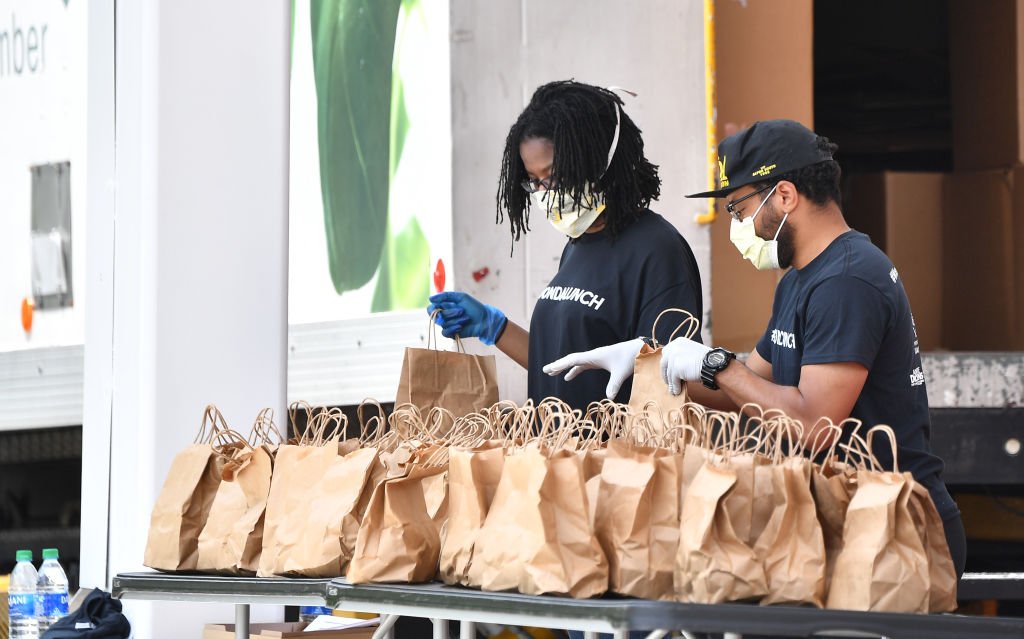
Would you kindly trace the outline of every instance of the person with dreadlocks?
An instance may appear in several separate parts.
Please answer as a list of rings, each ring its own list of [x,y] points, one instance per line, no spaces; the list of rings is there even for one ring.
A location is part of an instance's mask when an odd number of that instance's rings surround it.
[[[495,345],[528,371],[528,396],[536,402],[551,395],[579,409],[605,397],[628,401],[632,381],[611,379],[606,371],[573,371],[563,379],[542,374],[541,366],[567,353],[592,349],[650,332],[656,316],[667,307],[683,308],[699,319],[702,315],[702,293],[697,263],[687,242],[670,223],[647,207],[661,194],[658,168],[645,157],[641,131],[623,109],[623,102],[613,91],[569,80],[540,86],[507,135],[499,178],[496,223],[509,219],[513,246],[530,228],[530,213],[543,215],[558,232],[568,237],[557,272],[537,299],[528,331],[508,320],[503,312],[462,292],[442,292],[431,297],[428,313],[439,312],[436,318],[444,336],[477,337],[487,345]],[[657,340],[667,344],[672,327],[659,325]]]

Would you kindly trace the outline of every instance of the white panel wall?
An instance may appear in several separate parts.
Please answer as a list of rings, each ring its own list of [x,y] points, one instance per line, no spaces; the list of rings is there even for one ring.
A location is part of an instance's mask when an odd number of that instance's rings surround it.
[[[88,389],[85,438],[101,440],[109,432],[109,464],[98,446],[85,447],[83,511],[106,505],[88,490],[109,475],[109,512],[83,518],[83,585],[108,585],[113,573],[141,569],[150,510],[175,453],[193,440],[205,404],[215,401],[232,424],[245,431],[260,408],[271,405],[284,420],[286,343],[289,1],[279,0],[239,3],[143,0],[116,4],[116,195],[112,206],[89,211],[90,223],[108,227],[113,236],[89,237],[113,252],[113,277],[98,260],[92,300],[106,300],[110,307],[89,306],[86,379],[102,380]],[[137,637],[199,637],[203,622],[233,620],[232,607],[125,602]],[[107,538],[107,560],[104,566],[85,559],[101,538]],[[279,616],[281,608],[254,611],[253,618]],[[102,379],[110,379],[109,402],[104,407]],[[104,188],[98,173],[89,190]]]
[[[451,0],[451,48],[453,219],[453,271],[450,275],[453,289],[466,291],[481,300],[503,309],[511,320],[525,327],[529,325],[526,279],[527,249],[523,242],[518,243],[513,254],[508,224],[495,226],[497,181],[504,142],[509,128],[525,104],[523,97],[521,31],[522,7],[519,1],[479,2],[472,0]],[[498,356],[499,397],[521,401],[526,397],[526,372],[495,348],[486,347],[475,340],[467,340],[466,345],[476,352],[492,352]],[[477,283],[471,273],[487,267],[489,274]]]
[[[86,40],[88,3],[28,0],[0,0],[0,145],[0,327],[0,352],[67,346],[82,343],[85,272],[85,142]],[[72,221],[71,264],[74,307],[35,310],[32,333],[24,333],[19,317],[22,298],[31,296],[31,165],[68,160],[71,164],[70,200]],[[26,426],[47,422],[52,425],[64,415],[28,408],[24,413]],[[19,372],[9,368],[8,374],[15,375]],[[46,369],[39,375],[51,375]]]
[[[698,0],[593,0],[583,3],[572,0],[524,0],[481,3],[474,0],[452,0],[452,84],[455,286],[503,309],[515,321],[527,324],[537,295],[554,274],[565,239],[539,220],[509,258],[511,242],[507,224],[494,226],[495,196],[505,134],[538,85],[554,80],[573,78],[587,83],[625,87],[639,94],[637,98],[625,97],[625,109],[643,131],[648,159],[661,166],[662,198],[651,207],[677,226],[693,248],[702,273],[706,311],[709,305],[710,275],[709,233],[692,221],[705,202],[685,200],[683,194],[703,189],[706,183],[706,136],[703,63],[703,3]],[[500,355],[501,397],[519,400],[526,398],[525,371]],[[486,266],[491,274],[476,283],[470,273]]]

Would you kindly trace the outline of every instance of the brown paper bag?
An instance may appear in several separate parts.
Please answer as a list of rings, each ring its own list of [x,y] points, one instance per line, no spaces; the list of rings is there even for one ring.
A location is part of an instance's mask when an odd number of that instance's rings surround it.
[[[838,459],[835,453],[836,446],[840,441],[843,430],[839,427],[829,425],[818,433],[832,433],[834,442],[825,455],[822,464],[812,464],[811,487],[819,523],[822,529],[825,551],[826,596],[834,569],[836,559],[841,551],[843,543],[843,531],[848,507],[856,488],[856,468]]]
[[[198,538],[205,525],[221,479],[216,466],[212,463],[213,451],[210,442],[217,432],[227,427],[222,416],[215,406],[209,404],[204,411],[201,427],[192,445],[182,451],[174,458],[160,493],[153,507],[143,563],[150,568],[166,571],[190,571],[196,568],[198,553]]]
[[[929,611],[929,567],[922,541],[915,528],[909,505],[913,488],[908,481],[909,476],[898,472],[895,436],[889,428],[880,426],[869,431],[865,454],[866,466],[862,465],[857,471],[857,490],[849,504],[844,530],[843,549],[837,558],[827,598],[826,607],[852,610],[913,613]],[[870,454],[870,437],[880,430],[890,437],[894,458],[894,472],[881,471],[876,460]]]
[[[233,431],[219,433],[215,446],[215,463],[221,478],[206,524],[198,539],[198,557],[196,567],[197,571],[234,575],[255,575],[258,568],[263,539],[264,516],[272,477],[272,451],[280,442],[280,435],[276,442],[259,435],[260,441],[249,442]],[[258,428],[268,428],[259,425],[262,420],[269,420],[272,429],[272,411],[266,408],[258,418],[254,432],[259,433]]]
[[[460,340],[456,338],[457,352],[441,351],[428,339],[427,348],[406,348],[395,402],[396,406],[407,403],[417,406],[423,416],[435,407],[444,408],[456,417],[486,409],[498,401],[497,376],[494,355],[472,355],[465,353]],[[435,336],[436,326],[431,318],[428,336]]]
[[[593,448],[579,451],[584,477],[584,484],[588,502],[588,514],[592,528],[596,517],[596,508],[601,481],[600,475],[607,452],[605,448]]]
[[[595,518],[595,534],[608,560],[609,590],[619,594],[649,599],[674,600],[673,579],[673,562],[678,549],[679,521],[679,504],[678,489],[681,470],[681,456],[667,449],[637,446],[621,439],[610,441],[600,477]]]
[[[358,532],[377,486],[387,478],[387,469],[382,460],[386,450],[391,448],[395,433],[388,430],[389,420],[383,407],[376,400],[368,399],[363,401],[356,410],[360,428],[360,436],[358,444],[361,448],[377,450],[377,459],[371,463],[370,471],[353,515],[344,519],[342,523],[342,536],[344,547],[354,550],[357,540]],[[364,411],[365,407],[375,407],[377,414],[364,420]],[[402,407],[396,407],[391,416],[400,420],[403,411]]]
[[[468,578],[485,590],[496,591],[515,590],[525,594],[558,594],[581,598],[593,597],[606,591],[608,584],[607,562],[589,524],[589,510],[580,459],[574,450],[555,449],[543,443],[535,442],[507,454],[494,499],[478,538]]]
[[[736,484],[722,502],[728,512],[731,525],[739,538],[752,548],[766,526],[774,508],[772,478],[772,466],[767,458],[755,452],[735,453],[730,459],[730,464],[737,477]]]
[[[823,538],[810,488],[811,461],[804,456],[801,424],[773,411],[768,414],[762,413],[751,416],[750,423],[759,422],[750,438],[757,441],[757,447],[767,454],[754,456],[763,458],[764,464],[755,468],[754,502],[759,506],[751,511],[750,545],[763,565],[769,588],[769,594],[761,601],[762,605],[783,603],[821,607],[824,603],[825,583],[825,559]],[[763,502],[767,502],[767,519],[761,524]]]
[[[670,336],[669,342],[680,333],[684,333],[681,338],[690,339],[699,332],[699,320],[683,309],[671,308],[663,311],[657,316],[651,330],[651,338],[655,346],[644,344],[638,354],[635,362],[631,393],[628,404],[630,408],[637,412],[643,411],[650,402],[665,409],[679,406],[687,401],[687,393],[684,385],[682,393],[678,396],[671,395],[662,376],[660,362],[663,345],[657,342],[657,324],[666,313],[682,313],[684,318]]]
[[[830,584],[836,560],[843,548],[843,530],[850,501],[856,490],[856,471],[841,462],[830,461],[814,469],[812,473],[812,490],[817,510],[819,523],[822,528],[826,560],[826,585]]]
[[[429,581],[436,575],[441,546],[439,527],[431,517],[425,497],[424,481],[443,476],[447,470],[447,449],[431,450],[432,457],[424,462],[409,464],[406,475],[386,478],[375,490],[359,530],[354,554],[346,576],[351,583],[417,583]]]
[[[728,413],[720,419],[720,432],[725,435],[722,441],[731,448],[730,465],[737,475],[736,485],[724,499],[724,505],[729,515],[730,522],[739,539],[749,546],[754,547],[772,516],[775,506],[773,494],[772,460],[763,453],[775,441],[771,435],[770,421],[778,411],[770,411],[766,414],[758,405],[748,404],[741,408],[740,412]],[[747,433],[742,432],[740,415],[743,411],[747,413],[746,425]]]
[[[631,412],[628,406],[606,399],[591,403],[581,424],[581,436],[576,452],[580,456],[589,508],[590,524],[594,525],[601,481],[600,477],[607,452],[603,442],[625,436],[635,416]]]
[[[819,608],[824,605],[825,589],[825,551],[823,537],[810,488],[810,460],[794,456],[770,466],[773,486],[772,496],[774,507],[772,516],[753,548],[763,563],[770,593],[761,601],[762,605],[779,604],[808,604]]]
[[[687,489],[681,516],[679,546],[675,564],[674,582],[677,598],[682,601],[692,603],[719,603],[744,600],[758,600],[769,592],[763,567],[753,550],[737,537],[722,501],[736,483],[736,475],[725,459],[721,464],[710,460],[702,466]]]
[[[369,479],[379,461],[377,448],[359,448],[359,441],[339,441],[348,423],[343,414],[322,411],[323,418],[313,420],[310,430],[298,443],[281,446],[277,453],[266,512],[263,549],[258,572],[259,576],[284,575],[319,577],[341,577],[352,556],[354,545],[351,531],[358,529],[359,516],[358,509]],[[326,438],[325,427],[330,423],[336,432]]]
[[[922,485],[910,478],[911,495],[909,504],[915,527],[922,540],[928,561],[929,573],[929,612],[951,612],[957,608],[957,581],[956,569],[950,553],[943,524],[928,490]]]
[[[442,540],[439,569],[440,576],[445,583],[472,586],[476,585],[469,578],[469,568],[473,561],[477,538],[483,526],[499,483],[504,462],[504,452],[501,441],[492,440],[470,448],[453,447],[449,452],[448,491],[449,503],[449,517],[445,535]]]

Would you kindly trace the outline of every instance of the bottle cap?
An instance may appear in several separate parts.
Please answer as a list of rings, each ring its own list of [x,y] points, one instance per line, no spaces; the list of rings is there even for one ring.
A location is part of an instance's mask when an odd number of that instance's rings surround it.
[[[54,548],[46,548],[42,550],[42,555],[44,560],[51,559],[59,559],[59,553],[58,549]]]
[[[33,554],[31,550],[16,550],[16,561],[29,561],[31,562],[33,558]]]

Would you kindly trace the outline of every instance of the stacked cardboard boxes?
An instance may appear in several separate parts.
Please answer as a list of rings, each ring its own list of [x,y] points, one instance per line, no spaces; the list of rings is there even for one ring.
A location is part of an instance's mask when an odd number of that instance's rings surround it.
[[[921,351],[935,350],[941,347],[943,331],[943,269],[942,248],[943,226],[943,187],[945,175],[941,173],[884,172],[851,175],[845,179],[842,188],[844,196],[843,208],[845,217],[851,227],[867,234],[890,258],[898,271],[910,301]]]
[[[315,639],[370,639],[378,626],[306,632],[304,623],[255,623],[250,625],[250,639],[283,639],[292,638]],[[232,639],[236,637],[234,624],[206,624],[201,639]]]
[[[813,0],[717,0],[715,4],[718,108],[717,119],[719,140],[759,120],[782,118],[794,119],[813,129]],[[768,326],[775,288],[781,272],[756,271],[733,247],[729,239],[730,217],[719,203],[718,215],[711,229],[711,327],[713,344],[741,352],[751,351]],[[705,184],[698,182],[689,187],[691,191],[704,190]],[[785,69],[785,73],[771,73],[768,69]],[[751,61],[764,60],[769,67]]]
[[[953,350],[1024,350],[1024,169],[1024,0],[950,0],[950,63],[953,116],[954,172],[946,178],[943,243],[945,287],[943,345]]]
[[[899,271],[912,306],[921,350],[1022,350],[1024,342],[1021,320],[1024,316],[1024,204],[1024,165],[1000,169],[955,171],[950,173],[916,173],[890,172],[850,175],[843,180],[844,213],[850,226],[868,234],[874,243],[885,251]]]
[[[844,180],[844,211],[852,227],[866,232],[890,256],[903,278],[914,312],[922,350],[1024,350],[1024,163],[1024,0],[949,0],[950,73],[954,170],[950,173],[886,173],[851,175]]]
[[[952,146],[952,172],[914,172],[909,170],[857,173],[858,167],[844,166],[843,211],[852,227],[866,233],[895,263],[912,304],[921,350],[1024,350],[1024,0],[948,0],[950,119]],[[815,109],[810,61],[829,43],[813,43],[813,1],[789,0],[784,2],[721,0],[716,2],[720,137],[733,132],[727,128],[777,116],[798,120],[812,128]],[[771,273],[755,273],[734,251],[728,241],[728,216],[722,215],[712,229],[712,342],[739,350],[749,350],[767,324],[774,283]],[[751,65],[752,49],[772,51],[772,62],[787,73],[767,75],[759,65]],[[923,140],[921,149],[949,148],[949,136],[942,140]],[[886,87],[863,85],[863,94],[884,99]],[[870,69],[864,69],[862,81],[872,77]],[[777,29],[778,25],[797,25],[801,28]],[[894,165],[902,166],[898,153],[893,155]],[[944,2],[932,10],[947,11]],[[921,19],[922,25],[943,22]],[[844,140],[839,140],[842,164]]]

